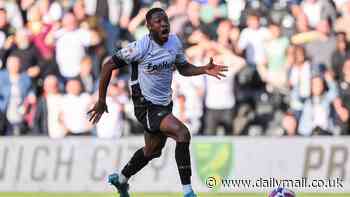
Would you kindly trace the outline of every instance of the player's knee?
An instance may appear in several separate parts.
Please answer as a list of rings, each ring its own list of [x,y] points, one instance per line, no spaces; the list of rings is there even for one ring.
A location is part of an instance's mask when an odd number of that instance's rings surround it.
[[[177,142],[190,142],[191,138],[191,135],[187,127],[186,126],[182,126],[184,127],[180,129],[182,130],[180,130]]]
[[[146,158],[150,158],[151,157],[153,152],[152,148],[150,148],[146,146],[145,148],[144,146],[143,152],[144,150],[144,155]]]
[[[161,156],[162,152],[160,149],[159,151],[158,151],[154,153],[153,154],[151,157],[152,159],[157,158],[159,158]]]
[[[162,152],[162,147],[153,147],[149,148],[144,148],[144,155],[145,157],[151,159],[149,160],[160,157]]]
[[[155,158],[159,158],[161,156],[162,152],[161,150],[157,150],[153,152],[149,151],[150,152],[145,152],[145,157],[149,159],[150,160],[154,159]]]
[[[172,126],[172,130],[176,131],[180,131],[182,128],[180,124],[175,124],[173,125]]]

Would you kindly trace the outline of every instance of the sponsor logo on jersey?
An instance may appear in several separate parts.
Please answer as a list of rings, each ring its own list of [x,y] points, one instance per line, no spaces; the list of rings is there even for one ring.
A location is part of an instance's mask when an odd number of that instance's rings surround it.
[[[145,72],[151,74],[153,74],[158,73],[164,69],[168,69],[172,68],[172,65],[166,61],[159,64],[155,64],[149,63],[145,66]]]

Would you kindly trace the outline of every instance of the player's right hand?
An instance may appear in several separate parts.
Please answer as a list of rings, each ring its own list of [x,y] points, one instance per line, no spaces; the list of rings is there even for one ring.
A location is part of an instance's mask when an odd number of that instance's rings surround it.
[[[96,124],[100,119],[103,113],[106,112],[108,113],[108,111],[106,103],[104,101],[100,101],[100,99],[94,106],[92,109],[87,112],[87,113],[90,117],[89,121],[93,123],[94,124]]]

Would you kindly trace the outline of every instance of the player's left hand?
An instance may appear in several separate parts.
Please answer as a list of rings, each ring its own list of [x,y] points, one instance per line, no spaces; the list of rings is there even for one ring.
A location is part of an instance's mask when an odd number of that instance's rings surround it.
[[[100,119],[104,112],[107,112],[108,114],[108,109],[106,103],[101,101],[98,101],[92,109],[87,112],[88,115],[90,115],[90,117],[89,121],[93,123],[94,124],[96,124]]]
[[[221,79],[221,77],[225,77],[227,76],[222,73],[228,71],[228,67],[223,65],[218,65],[213,63],[213,58],[210,58],[210,62],[206,65],[205,73],[209,75],[218,78],[216,79]]]

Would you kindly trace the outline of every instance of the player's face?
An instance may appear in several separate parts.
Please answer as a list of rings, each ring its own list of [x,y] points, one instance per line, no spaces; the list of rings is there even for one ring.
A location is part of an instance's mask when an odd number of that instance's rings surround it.
[[[157,12],[153,14],[151,18],[148,22],[148,27],[154,39],[160,43],[165,43],[168,39],[168,38],[170,31],[170,26],[169,22],[168,17],[165,12]]]

